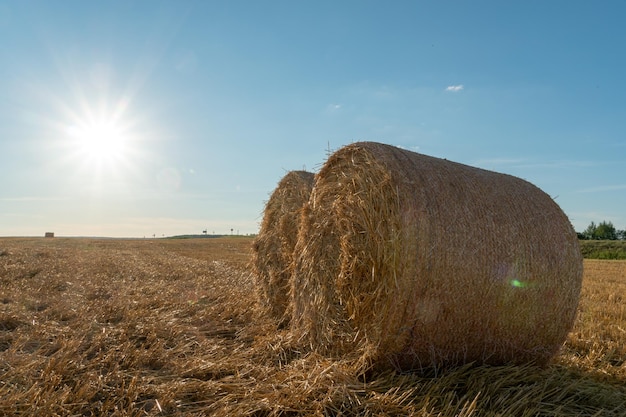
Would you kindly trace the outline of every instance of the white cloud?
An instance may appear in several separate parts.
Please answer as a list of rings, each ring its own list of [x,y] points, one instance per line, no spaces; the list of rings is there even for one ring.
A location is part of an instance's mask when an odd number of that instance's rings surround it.
[[[331,112],[336,111],[340,111],[338,110],[342,109],[342,104],[332,103],[327,106],[327,111]]]
[[[461,84],[457,85],[451,85],[447,87],[446,87],[445,91],[452,92],[458,92],[464,89],[464,86]]]

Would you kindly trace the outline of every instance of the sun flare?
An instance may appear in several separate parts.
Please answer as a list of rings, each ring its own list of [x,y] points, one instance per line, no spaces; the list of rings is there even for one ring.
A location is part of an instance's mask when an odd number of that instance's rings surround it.
[[[72,180],[95,186],[98,190],[111,189],[118,190],[138,179],[142,178],[152,160],[152,151],[148,145],[157,136],[146,129],[148,118],[133,111],[130,97],[125,95],[114,101],[97,96],[88,101],[85,97],[81,97],[61,106],[59,118],[54,123],[58,139],[50,142],[51,147],[58,150],[60,157],[56,159],[62,168],[71,171]]]

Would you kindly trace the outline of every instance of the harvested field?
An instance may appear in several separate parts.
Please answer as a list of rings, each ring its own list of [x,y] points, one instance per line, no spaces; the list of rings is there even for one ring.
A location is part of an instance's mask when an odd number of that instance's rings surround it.
[[[0,243],[0,415],[31,416],[203,416],[207,415],[294,416],[388,415],[445,416],[626,416],[626,261],[586,261],[581,300],[575,326],[560,354],[545,369],[529,366],[468,366],[439,373],[381,373],[363,379],[348,360],[333,360],[293,347],[285,330],[277,330],[275,321],[258,314],[250,264],[252,238],[124,240],[17,238],[1,238]]]

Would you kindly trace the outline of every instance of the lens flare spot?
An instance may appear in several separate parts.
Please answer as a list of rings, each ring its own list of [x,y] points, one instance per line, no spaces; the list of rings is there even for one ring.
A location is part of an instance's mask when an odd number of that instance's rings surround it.
[[[527,287],[527,284],[519,280],[515,279],[514,279],[510,281],[511,286],[518,288],[523,288]]]

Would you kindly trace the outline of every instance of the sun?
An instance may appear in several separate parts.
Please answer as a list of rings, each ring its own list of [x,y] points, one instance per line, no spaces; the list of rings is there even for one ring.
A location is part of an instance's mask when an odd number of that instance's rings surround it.
[[[93,189],[102,190],[109,189],[118,190],[134,181],[145,179],[146,169],[153,161],[153,151],[150,146],[159,135],[151,128],[148,117],[144,114],[133,112],[130,97],[124,95],[115,101],[104,97],[81,97],[73,102],[61,102],[59,116],[52,122],[56,133],[56,140],[50,140],[50,149],[54,149],[59,157],[51,159],[53,164],[57,164],[70,175],[72,181],[94,187]]]
[[[111,163],[124,157],[127,143],[127,136],[122,128],[111,121],[94,121],[76,126],[73,126],[68,129],[70,135],[73,139],[73,145],[77,154],[85,159],[89,162],[104,163]]]

